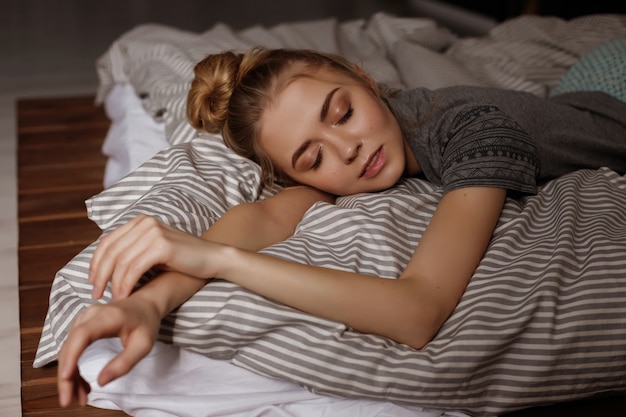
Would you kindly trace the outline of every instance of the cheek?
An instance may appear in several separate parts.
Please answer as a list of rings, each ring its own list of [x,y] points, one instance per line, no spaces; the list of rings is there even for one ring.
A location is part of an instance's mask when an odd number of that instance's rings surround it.
[[[385,130],[389,124],[389,120],[383,108],[378,107],[374,107],[368,112],[368,116],[365,121],[367,124],[367,130],[370,132],[375,132],[381,130]]]
[[[325,172],[325,174],[320,176],[315,179],[315,184],[310,184],[317,188],[323,189],[330,192],[334,194],[343,194],[337,191],[342,191],[344,193],[351,188],[353,182],[341,169],[333,168]]]

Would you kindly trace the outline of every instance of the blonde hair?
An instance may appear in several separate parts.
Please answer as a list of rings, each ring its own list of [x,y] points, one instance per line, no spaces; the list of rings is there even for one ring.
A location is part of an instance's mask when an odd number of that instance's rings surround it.
[[[259,164],[261,168],[261,188],[265,186],[273,187],[275,178],[288,182],[292,181],[277,169],[259,147],[257,139],[260,131],[260,122],[263,111],[270,102],[275,94],[289,79],[315,69],[328,68],[338,70],[369,87],[377,97],[381,97],[380,90],[362,70],[340,56],[309,50],[270,49],[254,48],[243,54],[236,54],[232,52],[210,55],[198,63],[194,69],[194,75],[187,101],[187,118],[193,127],[213,134],[221,133],[225,142],[234,152]],[[303,69],[299,74],[294,70],[294,64],[303,64]]]

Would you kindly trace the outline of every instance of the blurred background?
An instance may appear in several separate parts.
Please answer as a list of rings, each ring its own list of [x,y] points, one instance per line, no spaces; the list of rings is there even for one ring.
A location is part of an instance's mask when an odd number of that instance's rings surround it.
[[[192,31],[205,31],[220,21],[238,29],[258,24],[269,26],[282,22],[333,17],[340,19],[367,18],[376,11],[384,11],[398,15],[432,17],[463,34],[478,34],[487,30],[496,22],[524,13],[549,14],[568,18],[587,13],[624,12],[626,2],[613,0],[595,0],[591,2],[576,2],[561,0],[375,0],[165,0],[0,0],[1,9],[0,20],[0,87],[4,92],[29,90],[35,87],[46,88],[46,84],[66,82],[92,84],[96,82],[94,62],[119,35],[139,24],[152,22],[165,24]]]

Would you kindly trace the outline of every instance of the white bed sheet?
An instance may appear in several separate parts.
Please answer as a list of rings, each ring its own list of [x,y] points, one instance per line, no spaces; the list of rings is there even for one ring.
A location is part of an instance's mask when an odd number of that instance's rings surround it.
[[[99,387],[95,382],[100,368],[122,350],[119,339],[103,339],[92,344],[81,357],[80,366],[81,373],[92,386],[92,391],[89,396],[89,404],[96,407],[121,410],[131,415],[141,417],[183,417],[187,416],[270,417],[415,417],[464,416],[464,414],[422,409],[418,407],[403,407],[387,402],[334,398],[322,396],[309,392],[295,384],[261,376],[223,361],[211,359],[199,354],[158,342],[150,354],[145,358],[126,376],[103,387]]]
[[[104,105],[107,116],[111,119],[112,123],[103,144],[102,152],[108,158],[105,169],[104,186],[108,187],[131,172],[153,156],[159,151],[170,145],[166,138],[164,124],[156,121],[146,113],[139,98],[130,84],[121,84],[117,83],[111,90],[107,96]]]
[[[224,361],[214,360],[200,354],[157,342],[151,353],[145,358],[126,376],[101,388],[96,382],[98,373],[121,349],[120,339],[106,339],[95,342],[84,352],[79,364],[81,374],[92,385],[88,403],[94,407],[121,410],[133,416],[158,417],[182,416],[275,417],[411,417],[467,416],[463,413],[425,409],[420,407],[401,406],[388,402],[335,398],[314,394],[295,384],[264,377]],[[169,144],[166,139],[163,124],[157,123],[143,108],[141,102],[129,84],[115,84],[106,98],[105,109],[112,122],[102,150],[108,158],[104,182],[107,187],[126,175]]]

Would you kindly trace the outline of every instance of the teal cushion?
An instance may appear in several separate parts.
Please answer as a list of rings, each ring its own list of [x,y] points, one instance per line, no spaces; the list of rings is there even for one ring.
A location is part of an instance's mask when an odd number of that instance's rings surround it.
[[[555,88],[551,91],[550,96],[571,92],[584,91],[601,91],[616,97],[621,100],[626,101],[626,37],[611,40],[593,49],[585,55],[566,72]]]

